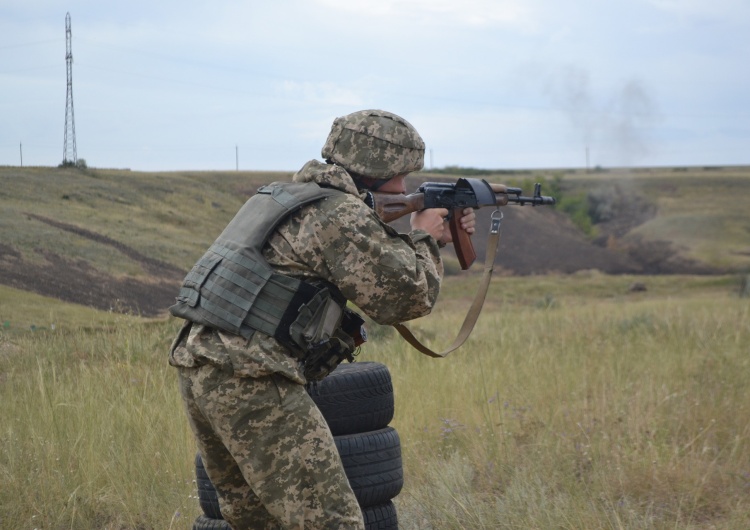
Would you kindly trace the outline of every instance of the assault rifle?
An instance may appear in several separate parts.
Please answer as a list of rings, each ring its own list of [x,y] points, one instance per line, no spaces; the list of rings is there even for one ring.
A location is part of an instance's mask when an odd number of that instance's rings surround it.
[[[462,210],[468,207],[477,208],[488,206],[500,207],[508,204],[529,205],[555,205],[555,198],[541,195],[541,184],[535,183],[533,196],[522,196],[522,189],[499,184],[490,184],[483,179],[469,178],[460,178],[454,183],[427,182],[421,185],[415,193],[409,195],[381,193],[373,193],[375,211],[384,222],[390,222],[412,212],[433,208],[445,208],[449,210],[449,224],[457,257],[462,269],[467,270],[476,258],[470,235],[460,228],[459,222]]]

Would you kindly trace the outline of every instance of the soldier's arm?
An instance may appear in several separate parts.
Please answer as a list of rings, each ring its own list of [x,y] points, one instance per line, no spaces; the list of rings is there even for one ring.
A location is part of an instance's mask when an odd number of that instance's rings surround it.
[[[414,230],[409,234],[398,234],[395,230],[381,222],[374,212],[355,197],[348,197],[324,201],[317,212],[301,225],[300,229],[309,231],[305,234],[312,240],[308,257],[303,256],[306,262],[312,263],[316,273],[334,283],[345,296],[376,322],[386,325],[405,321],[429,314],[437,299],[443,271],[437,241],[423,230]],[[315,248],[320,254],[318,259],[314,258]]]

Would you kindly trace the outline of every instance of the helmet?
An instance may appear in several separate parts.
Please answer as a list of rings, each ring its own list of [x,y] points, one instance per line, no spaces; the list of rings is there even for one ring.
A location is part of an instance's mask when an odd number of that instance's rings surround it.
[[[363,110],[335,119],[331,131],[322,150],[322,158],[336,164],[353,173],[372,178],[386,180],[398,175],[419,170],[423,167],[425,146],[424,142],[414,127],[404,119],[394,114],[380,110]]]

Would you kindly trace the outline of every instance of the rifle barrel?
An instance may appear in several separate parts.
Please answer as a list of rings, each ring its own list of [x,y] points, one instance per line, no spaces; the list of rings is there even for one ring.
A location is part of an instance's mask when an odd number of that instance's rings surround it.
[[[509,191],[508,198],[508,202],[515,203],[521,205],[530,204],[534,206],[539,205],[552,205],[556,204],[556,199],[553,197],[540,195],[531,197],[519,195],[511,195]]]
[[[546,196],[541,195],[541,183],[536,183],[534,187],[534,193],[532,197],[522,196],[522,188],[507,188],[508,198],[508,202],[516,203],[521,205],[530,204],[533,206],[540,205],[553,205],[557,202],[554,197]]]

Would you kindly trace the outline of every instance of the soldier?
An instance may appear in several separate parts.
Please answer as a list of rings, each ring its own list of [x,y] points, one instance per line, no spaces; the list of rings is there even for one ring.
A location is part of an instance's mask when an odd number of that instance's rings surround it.
[[[362,319],[346,307],[347,299],[379,324],[394,324],[429,314],[437,299],[443,270],[438,248],[452,240],[444,220],[449,211],[431,208],[411,215],[411,232],[402,235],[381,221],[371,208],[370,191],[405,193],[405,175],[423,168],[424,143],[414,127],[401,117],[381,110],[366,110],[336,118],[322,152],[325,164],[313,159],[294,175],[291,183],[276,183],[262,188],[241,209],[185,279],[171,314],[187,320],[170,348],[170,364],[178,368],[180,392],[207,473],[218,493],[222,515],[234,529],[364,529],[362,513],[347,479],[330,430],[304,387],[306,381],[320,379],[355,350]],[[468,208],[461,219],[462,228],[472,234],[476,215]]]

